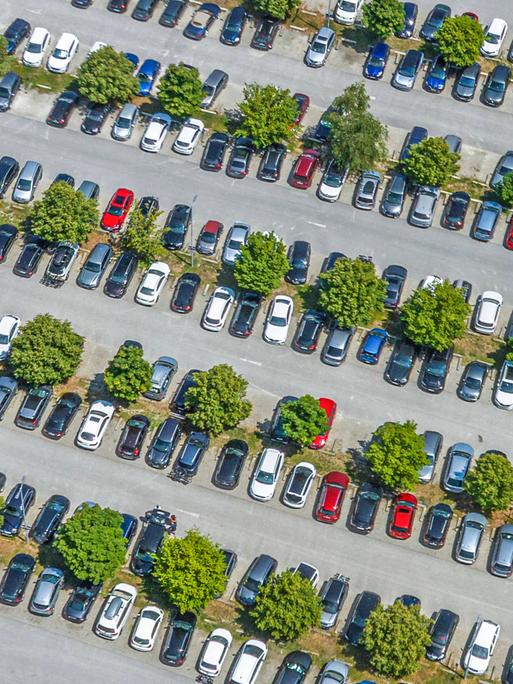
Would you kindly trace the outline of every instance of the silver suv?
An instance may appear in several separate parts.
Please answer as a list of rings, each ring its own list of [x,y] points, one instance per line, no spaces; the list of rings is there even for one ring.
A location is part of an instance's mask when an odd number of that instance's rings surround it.
[[[410,212],[409,221],[412,225],[423,228],[427,228],[432,225],[436,204],[440,194],[439,188],[431,186],[419,186],[416,193]]]
[[[471,512],[465,515],[461,524],[455,551],[455,559],[464,564],[473,564],[477,558],[482,537],[487,525],[487,520],[483,514]]]

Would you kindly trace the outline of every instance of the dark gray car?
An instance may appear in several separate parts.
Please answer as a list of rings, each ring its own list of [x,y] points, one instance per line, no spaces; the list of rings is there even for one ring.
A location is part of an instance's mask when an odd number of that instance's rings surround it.
[[[472,512],[465,515],[461,524],[455,550],[455,559],[461,563],[469,565],[474,563],[478,556],[481,541],[485,530],[487,526],[487,520],[485,516],[479,513]]]
[[[88,256],[81,270],[77,279],[77,284],[86,289],[94,289],[98,287],[105,271],[113,256],[113,250],[111,244],[99,243],[93,249]]]
[[[461,399],[472,402],[477,401],[480,397],[489,367],[487,364],[475,361],[468,364],[461,378],[457,393]]]
[[[144,393],[145,397],[158,401],[164,399],[170,384],[171,380],[175,373],[178,367],[178,363],[174,358],[166,356],[162,356],[153,364],[150,390]]]
[[[482,93],[482,97],[483,103],[493,107],[497,107],[503,104],[507,89],[511,76],[511,69],[505,65],[499,64],[492,71],[488,78]]]
[[[57,568],[49,567],[43,569],[38,579],[29,604],[29,609],[32,613],[43,616],[48,616],[52,615],[64,580],[64,575],[63,571]]]
[[[10,107],[14,98],[19,90],[21,83],[21,79],[19,75],[13,72],[8,72],[2,79],[0,82],[0,111],[7,111]]]
[[[168,418],[161,423],[154,436],[147,454],[147,461],[149,465],[155,468],[160,469],[167,467],[182,433],[182,427],[183,423],[180,419]]]
[[[418,50],[410,49],[406,53],[402,58],[396,70],[392,79],[392,84],[395,88],[406,91],[412,90],[415,84],[416,78],[422,67],[424,60],[424,53]]]
[[[0,377],[0,421],[3,418],[6,411],[17,391],[18,387],[18,383],[14,378],[4,375]]]
[[[446,466],[442,482],[443,489],[452,493],[462,493],[464,489],[464,482],[469,470],[474,454],[474,450],[469,444],[460,442],[453,445],[449,450],[447,457]]]
[[[254,559],[248,570],[244,576],[236,592],[236,598],[240,603],[246,607],[251,607],[255,605],[256,599],[261,588],[270,578],[277,568],[277,560],[266,554],[262,554]]]
[[[347,597],[349,586],[349,578],[340,575],[336,575],[325,582],[319,595],[322,605],[322,610],[320,624],[321,628],[325,629],[329,629],[335,626],[341,609]]]
[[[333,366],[339,366],[345,359],[355,332],[355,328],[345,328],[339,327],[335,321],[331,326],[323,349],[321,355],[321,360],[328,365]]]
[[[424,451],[429,462],[421,468],[419,474],[419,481],[422,483],[429,483],[433,478],[435,469],[442,446],[443,440],[442,434],[436,431],[431,431],[429,430],[424,432]]]
[[[396,218],[400,216],[402,211],[407,191],[407,179],[402,173],[394,173],[387,186],[383,195],[380,207],[380,212],[385,216],[392,218]]]
[[[453,93],[456,98],[462,101],[467,102],[472,100],[475,94],[479,81],[481,70],[480,64],[476,62],[462,70],[455,82]]]
[[[497,531],[494,541],[493,551],[490,560],[490,571],[494,576],[505,578],[511,576],[513,569],[513,524],[503,524]]]
[[[416,358],[416,350],[415,346],[406,340],[402,340],[397,342],[390,357],[385,374],[385,379],[392,384],[398,386],[403,386],[407,384]]]
[[[451,16],[451,9],[448,5],[442,4],[436,4],[432,10],[429,13],[420,31],[420,37],[427,41],[432,42],[436,42],[436,34],[443,24],[446,19]]]
[[[505,176],[510,173],[513,173],[513,151],[511,150],[503,155],[498,163],[490,182],[491,187],[494,188],[501,182],[502,182]]]
[[[374,208],[377,194],[381,180],[381,176],[378,172],[366,170],[362,172],[361,176],[355,190],[354,205],[357,208],[365,210],[370,210]]]

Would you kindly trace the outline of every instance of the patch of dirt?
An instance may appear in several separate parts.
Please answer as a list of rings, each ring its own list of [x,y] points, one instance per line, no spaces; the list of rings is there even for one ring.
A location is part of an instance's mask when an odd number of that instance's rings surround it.
[[[461,355],[464,361],[480,360],[498,366],[502,363],[503,355],[501,352],[504,346],[504,341],[494,337],[467,332],[463,338],[455,342],[455,353]]]
[[[31,541],[27,542],[18,537],[12,538],[0,536],[0,561],[3,565],[7,565],[14,555],[18,553],[27,553],[37,558],[38,557],[39,549],[38,545]]]

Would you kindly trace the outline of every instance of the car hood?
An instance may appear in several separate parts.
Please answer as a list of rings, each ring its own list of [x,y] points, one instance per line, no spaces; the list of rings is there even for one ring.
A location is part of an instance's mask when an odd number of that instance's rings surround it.
[[[392,361],[389,367],[389,374],[391,379],[397,382],[407,382],[411,369],[404,366],[394,361]]]
[[[2,598],[9,600],[14,600],[19,596],[24,587],[26,576],[24,572],[18,569],[13,569],[8,572],[2,588]]]
[[[167,463],[169,459],[170,454],[170,450],[163,451],[155,449],[156,448],[152,448],[148,454],[148,459],[150,463],[157,466],[161,466]]]
[[[11,514],[7,512],[3,512],[3,523],[1,527],[2,533],[6,535],[11,535],[15,534],[18,530],[22,520],[21,514]]]
[[[242,585],[240,587],[237,595],[240,602],[248,606],[254,605],[256,599],[257,593],[253,591]]]
[[[406,86],[413,84],[415,76],[408,76],[404,74],[399,71],[397,71],[394,78],[395,78],[396,83]]]
[[[101,274],[87,270],[82,270],[80,274],[78,279],[80,284],[87,287],[87,286],[91,287],[97,284],[99,280]]]

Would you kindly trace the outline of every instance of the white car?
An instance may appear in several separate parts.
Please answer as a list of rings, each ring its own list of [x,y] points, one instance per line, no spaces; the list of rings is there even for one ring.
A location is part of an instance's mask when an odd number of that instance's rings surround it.
[[[363,3],[363,0],[338,0],[333,15],[336,22],[347,25],[351,25],[355,23],[359,11]]]
[[[262,452],[253,474],[250,486],[250,495],[254,498],[260,501],[270,501],[274,495],[284,460],[284,453],[277,449],[271,448],[265,448]]]
[[[173,150],[180,154],[187,155],[191,155],[196,147],[201,138],[204,128],[204,124],[200,119],[188,118],[183,125],[173,145]]]
[[[472,674],[477,675],[481,675],[485,673],[488,668],[495,647],[500,633],[500,625],[489,620],[479,620],[474,626],[470,642],[463,656],[462,664],[465,669]]]
[[[216,332],[222,329],[225,323],[235,298],[235,294],[232,288],[220,286],[214,291],[205,309],[202,321],[203,328],[207,330]]]
[[[135,298],[136,302],[146,306],[150,306],[156,303],[170,275],[170,268],[165,262],[154,262],[145,273],[137,291]]]
[[[241,648],[237,656],[232,669],[230,680],[230,684],[253,684],[256,680],[267,655],[267,648],[264,642],[250,638]]]
[[[171,126],[172,121],[170,116],[164,113],[160,112],[152,116],[141,141],[140,146],[142,150],[150,152],[156,152],[160,151]]]
[[[289,296],[283,295],[277,295],[270,305],[264,329],[264,340],[272,344],[284,344],[286,341],[293,311],[293,301]]]
[[[50,34],[48,30],[42,27],[36,27],[33,30],[22,56],[22,61],[25,66],[34,67],[40,67],[43,61],[45,53],[49,47],[50,41]]]
[[[485,37],[481,49],[481,53],[486,57],[495,57],[499,55],[502,45],[508,29],[508,24],[502,19],[498,18],[494,18],[486,28],[485,31]]]
[[[503,298],[500,293],[493,291],[485,291],[478,299],[476,306],[474,322],[474,329],[480,333],[489,335],[495,332],[498,322],[503,303]]]
[[[319,579],[319,573],[318,569],[314,566],[308,563],[304,562],[300,562],[296,568],[294,569],[293,574],[299,574],[303,578],[309,581],[315,589]]]
[[[47,62],[47,67],[49,71],[57,73],[65,73],[68,69],[71,62],[79,46],[79,40],[74,34],[68,33],[63,33],[57,42]]]
[[[283,503],[292,508],[302,508],[305,504],[309,493],[315,480],[317,473],[316,469],[310,462],[301,462],[292,469],[289,475],[283,494]]]
[[[419,290],[426,289],[434,292],[437,286],[443,283],[443,280],[437,275],[428,275],[420,282],[419,286]]]
[[[493,403],[499,408],[509,410],[513,410],[513,361],[507,361],[506,359],[503,363],[499,372],[493,394]]]
[[[97,449],[101,444],[103,437],[114,414],[115,408],[111,402],[101,400],[97,400],[92,403],[87,414],[84,418],[76,437],[76,444],[84,449],[93,450]]]
[[[8,356],[10,352],[12,342],[19,333],[20,320],[17,316],[11,315],[4,315],[0,320],[0,360],[5,360]]]
[[[164,618],[164,611],[158,607],[150,605],[143,608],[139,614],[135,623],[130,640],[130,646],[139,651],[151,651],[153,647],[159,630]]]
[[[113,589],[107,598],[101,612],[98,617],[95,627],[95,633],[101,637],[110,640],[114,640],[119,637],[127,621],[137,596],[137,590],[132,586],[125,583],[118,583]]]
[[[227,630],[222,628],[218,628],[212,631],[204,645],[199,659],[198,670],[201,674],[212,677],[217,677],[220,673],[225,659],[227,655],[232,642],[232,634]]]
[[[89,51],[88,56],[107,46],[107,43],[100,41],[96,41],[93,45]]]
[[[339,199],[342,189],[348,174],[348,167],[340,171],[333,160],[330,160],[323,175],[320,183],[317,192],[319,198],[329,202],[334,202]]]

